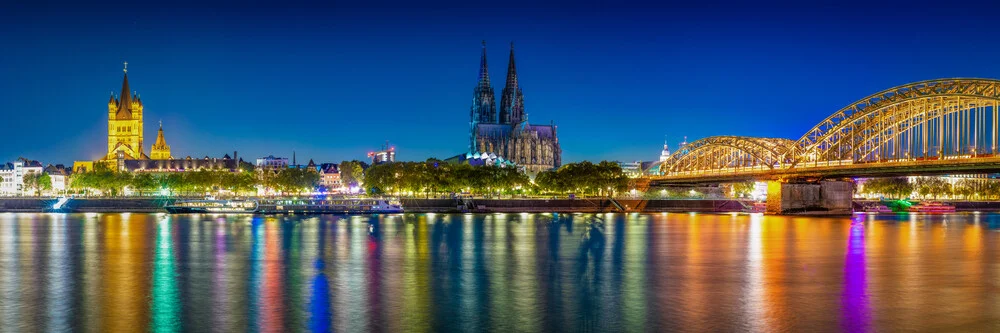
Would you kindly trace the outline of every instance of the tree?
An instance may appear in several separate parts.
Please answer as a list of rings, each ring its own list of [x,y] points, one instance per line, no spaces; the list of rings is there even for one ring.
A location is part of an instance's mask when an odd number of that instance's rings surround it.
[[[515,168],[496,166],[473,166],[466,164],[447,164],[434,160],[429,160],[425,162],[398,162],[382,164],[370,167],[365,172],[365,189],[373,194],[386,194],[429,195],[433,193],[463,192],[467,190],[472,193],[493,195],[521,193],[530,187],[530,181],[527,175]]]
[[[290,168],[279,171],[276,175],[274,182],[278,190],[289,193],[300,193],[307,190],[315,189],[319,182],[319,174],[310,170],[294,168]]]
[[[240,171],[235,173],[227,173],[225,178],[224,176],[223,186],[237,194],[253,192],[256,188],[258,182],[256,176],[253,171]]]
[[[755,183],[752,181],[746,181],[744,182],[732,183],[733,189],[733,193],[735,197],[740,198],[745,197],[749,197],[755,189]]]
[[[130,187],[137,191],[149,193],[158,190],[159,185],[157,180],[152,174],[146,173],[136,174],[133,178],[132,176]]]
[[[362,162],[356,160],[352,161],[342,161],[339,167],[339,170],[342,183],[347,187],[360,187],[364,184],[365,178],[365,173],[363,167]]]
[[[935,199],[942,195],[950,195],[952,192],[952,185],[945,179],[938,177],[920,177],[915,179],[914,186],[915,190],[921,197],[926,199],[929,196]],[[866,182],[865,186],[868,186]]]
[[[538,174],[535,179],[535,183],[541,192],[558,193],[565,193],[569,192],[583,194],[613,195],[617,192],[628,190],[629,179],[617,163],[607,161],[603,161],[596,164],[585,161],[565,165],[556,170],[545,171]]]
[[[85,190],[94,190],[99,191],[104,194],[115,195],[119,193],[123,193],[123,189],[130,184],[132,178],[131,174],[121,172],[108,168],[102,164],[95,164],[95,169],[92,171],[72,175],[71,187],[76,189]]]
[[[404,162],[396,162],[377,165],[370,167],[366,172],[363,183],[365,190],[372,194],[385,194],[399,191],[402,186],[401,181],[399,181],[401,168],[400,167]]]
[[[864,182],[862,192],[864,193],[880,195],[892,198],[900,199],[909,197],[914,191],[914,185],[910,183],[906,177],[893,177],[891,178],[875,178],[869,179]]]
[[[51,190],[52,187],[51,182],[51,178],[48,174],[43,172],[44,173],[28,173],[23,176],[23,184],[26,189],[33,189],[37,197],[43,191]]]
[[[971,199],[974,196],[978,196],[986,193],[986,185],[985,181],[970,179],[959,179],[953,186],[953,192],[954,194],[962,197],[967,200]]]

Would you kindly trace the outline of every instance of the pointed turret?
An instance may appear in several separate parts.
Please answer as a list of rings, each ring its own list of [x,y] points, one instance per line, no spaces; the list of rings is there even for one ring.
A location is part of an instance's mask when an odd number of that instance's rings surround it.
[[[162,124],[162,122],[159,127],[158,132],[157,138],[154,144],[154,146],[161,146],[165,145],[165,141],[163,133]]]
[[[667,143],[664,139],[663,150],[661,151],[661,155],[659,159],[661,162],[665,161],[669,158],[671,154]]]
[[[482,47],[481,60],[478,85],[480,87],[490,87],[490,79],[488,73],[487,53],[485,39],[482,43]]]
[[[514,51],[514,45],[512,41],[510,47],[508,70],[506,81],[506,86],[511,87],[518,88],[517,80],[517,76]]]
[[[474,89],[473,104],[470,109],[470,151],[475,150],[477,145],[476,141],[477,137],[476,129],[478,124],[483,123],[497,123],[496,110],[495,93],[490,81],[488,69],[486,43],[482,40],[482,48],[479,75],[477,84]]]
[[[525,120],[523,101],[523,95],[519,86],[516,68],[513,44],[512,41],[510,52],[506,83],[502,93],[501,101],[499,122],[503,124],[518,124]]]
[[[117,115],[120,120],[124,117],[129,117],[131,114],[131,105],[132,103],[131,92],[128,81],[127,71],[124,76],[120,99],[119,100],[119,107]]]
[[[474,89],[473,104],[471,108],[471,123],[492,123],[496,122],[496,106],[495,102],[494,91],[489,78],[485,40],[483,41],[480,67],[477,85]]]
[[[151,159],[158,160],[162,160],[171,159],[170,146],[166,144],[164,137],[162,126],[162,122],[160,122],[157,137],[155,142],[151,149]]]

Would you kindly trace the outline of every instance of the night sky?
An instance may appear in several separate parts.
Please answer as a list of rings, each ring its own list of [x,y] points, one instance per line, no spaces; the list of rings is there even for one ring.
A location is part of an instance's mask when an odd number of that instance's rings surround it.
[[[616,2],[539,4],[534,2],[440,3],[380,2],[329,4],[270,4],[156,3],[135,2],[71,7],[38,1],[23,7],[0,3],[0,133],[4,133],[0,162],[23,156],[50,164],[100,158],[106,151],[106,103],[111,92],[121,90],[122,62],[128,60],[131,89],[139,91],[145,106],[145,152],[155,140],[157,124],[161,119],[174,157],[220,156],[237,150],[246,160],[270,154],[290,157],[295,150],[300,161],[334,162],[360,158],[388,140],[398,149],[401,161],[449,157],[467,150],[469,111],[478,72],[481,39],[487,42],[491,78],[499,99],[506,74],[509,43],[514,40],[519,77],[530,122],[557,124],[564,162],[587,160],[654,160],[665,138],[674,146],[686,135],[689,139],[728,134],[796,139],[829,114],[872,93],[909,82],[948,77],[1000,78],[1000,24],[994,6],[954,2],[963,7],[941,8],[909,1],[880,6],[806,4],[790,8],[779,5],[734,6],[720,2],[691,7]]]

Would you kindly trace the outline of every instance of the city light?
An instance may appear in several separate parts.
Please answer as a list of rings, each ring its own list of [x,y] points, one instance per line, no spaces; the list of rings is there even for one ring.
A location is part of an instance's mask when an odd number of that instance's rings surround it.
[[[57,201],[52,207],[53,210],[57,210],[61,209],[64,205],[65,203],[69,201],[69,198],[65,197],[59,197],[57,200]]]

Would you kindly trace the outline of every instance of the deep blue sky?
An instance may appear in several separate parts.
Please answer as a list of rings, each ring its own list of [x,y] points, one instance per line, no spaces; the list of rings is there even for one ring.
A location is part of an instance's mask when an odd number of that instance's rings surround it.
[[[139,92],[145,105],[146,151],[155,139],[157,121],[162,119],[174,156],[217,156],[237,150],[245,159],[271,154],[326,162],[359,158],[388,139],[398,148],[400,160],[445,158],[466,151],[469,109],[478,69],[481,40],[487,40],[492,80],[499,98],[506,72],[509,41],[515,41],[519,78],[531,122],[558,124],[564,161],[656,159],[665,136],[673,145],[686,135],[691,139],[723,134],[796,138],[829,114],[871,93],[908,82],[945,77],[1000,77],[1000,21],[995,20],[996,6],[961,2],[961,8],[945,8],[910,2],[887,5],[816,4],[735,6],[719,2],[690,7],[615,2],[540,4],[534,2],[448,3],[395,3],[379,2],[318,4],[238,2],[241,7],[206,2],[150,5],[137,2],[76,7],[37,2],[21,7],[0,3],[0,133],[4,133],[0,161],[23,156],[56,164],[100,157],[106,150],[106,104],[110,92],[121,89],[122,61],[128,61],[131,87]]]

